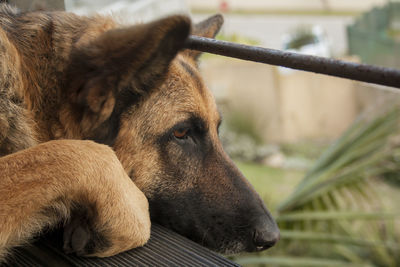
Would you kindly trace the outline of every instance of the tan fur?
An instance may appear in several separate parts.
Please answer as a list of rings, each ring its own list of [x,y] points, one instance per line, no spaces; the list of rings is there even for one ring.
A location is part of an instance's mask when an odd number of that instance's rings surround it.
[[[143,136],[139,129],[151,129],[150,135],[158,135],[178,122],[189,118],[191,114],[196,114],[203,118],[207,119],[207,123],[211,130],[212,138],[216,140],[218,139],[217,129],[218,123],[221,119],[216,107],[214,99],[211,93],[203,83],[197,84],[182,68],[178,60],[185,60],[185,55],[179,55],[172,63],[166,80],[161,89],[153,94],[143,103],[138,107],[132,107],[129,116],[123,117],[121,131],[114,146],[116,152],[127,172],[135,171],[135,183],[143,190],[151,192],[151,188],[155,185],[162,184],[162,181],[154,182],[154,170],[159,168],[159,160],[156,149],[151,142],[143,144]],[[177,190],[187,190],[187,184],[181,183],[182,188],[174,188]],[[137,148],[144,146],[146,147],[138,152]],[[135,112],[138,108],[142,112]],[[190,63],[194,70],[195,66]]]
[[[218,137],[218,129],[221,119],[212,95],[203,82],[197,68],[198,52],[183,50],[185,41],[190,33],[213,38],[222,24],[222,17],[217,15],[191,28],[190,20],[183,16],[174,16],[149,23],[130,26],[117,25],[110,17],[83,17],[63,12],[36,12],[19,14],[17,10],[3,5],[0,10],[0,178],[0,263],[10,248],[23,244],[42,231],[61,223],[64,228],[64,250],[82,255],[105,257],[145,244],[150,235],[149,209],[155,221],[215,250],[226,253],[269,248],[280,236],[277,227],[261,200],[223,150]],[[183,138],[176,137],[174,133],[181,126],[187,134]],[[263,236],[262,240],[254,244],[255,236]],[[249,225],[248,229],[240,229],[235,225]],[[253,217],[243,214],[251,209]]]
[[[64,98],[74,98],[73,92],[64,91],[60,82],[64,80],[63,73],[67,71],[73,50],[86,51],[91,54],[104,53],[115,44],[97,40],[101,34],[117,26],[113,19],[97,16],[88,18],[66,13],[54,12],[50,16],[44,13],[28,13],[24,15],[25,22],[16,25],[12,17],[17,11],[6,6],[2,6],[3,15],[0,19],[1,26],[9,31],[0,30],[0,155],[9,155],[0,158],[0,263],[10,248],[24,243],[37,233],[62,221],[69,222],[75,204],[86,205],[94,215],[95,219],[94,230],[103,235],[111,244],[88,255],[104,257],[145,244],[150,236],[150,223],[147,199],[127,175],[113,150],[105,146],[89,141],[48,141],[65,138],[82,139],[100,123],[111,113],[116,103],[112,90],[105,95],[107,102],[101,103],[102,92],[90,89],[85,100],[92,111],[79,121],[75,119],[77,115],[73,112],[74,104]],[[156,25],[142,25],[121,30],[110,34],[120,34],[119,38],[134,38],[116,52],[123,53],[125,49],[133,49],[144,44],[146,53],[142,53],[132,62],[137,65],[125,66],[134,70],[153,52],[160,41],[156,38],[163,38],[179,23],[189,25],[185,17],[167,19]],[[100,66],[110,63],[106,57],[104,62],[94,62]],[[96,112],[100,121],[91,121]],[[102,46],[97,47],[91,43],[95,40]]]
[[[106,250],[94,255],[99,256],[108,256],[127,249],[143,245],[149,237],[150,231],[150,223],[147,213],[148,205],[145,197],[125,173],[113,151],[106,146],[97,144],[90,141],[74,141],[53,141],[4,157],[0,159],[0,166],[2,170],[0,188],[0,222],[2,226],[0,233],[0,255],[4,256],[5,248],[17,245],[23,242],[33,234],[39,232],[45,225],[49,226],[61,220],[67,220],[73,203],[93,203],[99,213],[96,228],[100,231],[106,231],[114,240],[113,245]],[[50,217],[42,212],[46,210],[52,210],[56,217]]]

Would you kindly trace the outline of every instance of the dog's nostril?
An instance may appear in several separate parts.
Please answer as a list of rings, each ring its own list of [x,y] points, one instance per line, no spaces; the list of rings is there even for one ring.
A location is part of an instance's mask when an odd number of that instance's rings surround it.
[[[280,234],[279,231],[275,231],[271,232],[267,231],[260,231],[260,232],[256,230],[254,236],[253,242],[257,251],[259,251],[267,249],[273,246],[278,242],[280,238]]]
[[[280,238],[280,234],[279,230],[275,224],[271,225],[269,225],[266,223],[262,223],[262,224],[254,229],[253,236],[253,243],[256,251],[259,251],[267,249],[273,246],[278,242]]]

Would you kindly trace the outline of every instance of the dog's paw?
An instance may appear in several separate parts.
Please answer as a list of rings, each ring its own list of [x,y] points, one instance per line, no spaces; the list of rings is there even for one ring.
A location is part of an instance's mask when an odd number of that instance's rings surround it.
[[[63,249],[65,253],[69,254],[73,253],[79,256],[100,257],[108,257],[130,249],[144,245],[150,237],[150,219],[147,209],[143,210],[137,207],[129,206],[121,210],[118,209],[110,210],[106,208],[95,208],[92,206],[87,208],[81,207],[73,210],[70,218],[64,226],[63,237]],[[123,204],[128,203],[130,199],[125,199],[125,201],[113,207],[123,208]]]
[[[106,250],[109,245],[105,237],[93,229],[88,219],[82,216],[77,216],[72,218],[71,218],[69,222],[65,225],[64,229],[63,240],[63,249],[65,253],[69,254],[73,253],[79,256],[86,256],[97,253]]]
[[[81,225],[77,222],[80,220],[74,220],[67,224],[64,229],[63,242],[63,246],[64,252],[68,254],[72,253],[76,253],[78,255],[83,255],[87,254],[87,247],[91,236],[89,228],[86,224]]]
[[[85,194],[78,194],[78,199],[73,202],[71,206],[71,213],[68,221],[64,226],[64,248],[65,252],[80,255],[98,257],[108,257],[136,247],[142,246],[147,242],[150,237],[150,231],[151,225],[147,198],[137,187],[126,173],[123,167],[114,152],[108,147],[96,144],[94,148],[102,152],[100,156],[94,158],[101,159],[100,163],[87,169],[91,170],[87,176],[88,177],[80,186],[78,192],[82,192]]]

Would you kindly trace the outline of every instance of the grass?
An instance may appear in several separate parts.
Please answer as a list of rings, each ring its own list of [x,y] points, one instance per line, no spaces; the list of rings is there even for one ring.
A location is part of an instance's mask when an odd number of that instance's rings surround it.
[[[280,202],[287,197],[292,193],[295,187],[301,180],[305,173],[302,171],[285,170],[261,165],[256,163],[239,162],[235,162],[238,167],[254,187],[259,194],[267,205],[271,212],[274,213],[275,209]]]
[[[298,157],[316,161],[321,154],[329,145],[329,144],[330,143],[325,140],[320,140],[316,141],[307,140],[303,141],[294,143],[288,143],[280,144],[280,147],[282,151],[286,156],[293,157]]]

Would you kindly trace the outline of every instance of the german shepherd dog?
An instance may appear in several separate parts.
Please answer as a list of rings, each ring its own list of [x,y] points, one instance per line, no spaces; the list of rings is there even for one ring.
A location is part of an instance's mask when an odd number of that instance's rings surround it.
[[[197,67],[197,58],[201,53],[184,49],[185,40],[191,34],[213,38],[222,26],[222,16],[216,15],[193,26],[186,16],[172,16],[150,23],[124,27],[109,17],[102,16],[84,17],[65,12],[23,12],[3,4],[0,8],[0,237],[0,259],[4,259],[11,248],[26,243],[45,229],[63,224],[64,250],[80,255],[106,257],[145,244],[150,235],[150,219],[218,252],[225,253],[263,250],[275,244],[279,238],[279,229],[260,198],[223,150],[217,133],[221,118],[212,95],[204,84]]]

